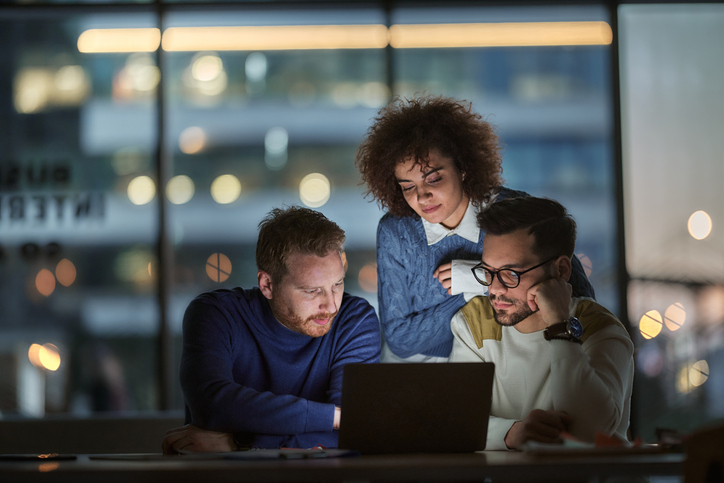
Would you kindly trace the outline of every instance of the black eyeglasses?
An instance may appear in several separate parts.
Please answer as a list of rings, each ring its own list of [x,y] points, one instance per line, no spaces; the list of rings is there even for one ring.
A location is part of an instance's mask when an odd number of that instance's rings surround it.
[[[515,288],[519,285],[521,276],[526,273],[544,265],[558,258],[557,256],[551,258],[528,269],[521,271],[509,269],[503,269],[495,271],[483,266],[482,262],[471,269],[476,280],[481,284],[485,286],[490,286],[496,276],[501,284],[508,288]]]

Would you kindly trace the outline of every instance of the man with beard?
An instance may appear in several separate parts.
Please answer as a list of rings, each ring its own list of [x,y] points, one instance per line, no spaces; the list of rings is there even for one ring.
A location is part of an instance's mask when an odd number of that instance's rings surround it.
[[[475,297],[452,318],[451,327],[455,337],[450,362],[495,362],[495,378],[486,449],[520,449],[525,442],[560,443],[567,434],[591,443],[599,432],[625,439],[629,421],[633,374],[633,345],[625,328],[611,313],[591,299],[573,297],[569,281],[576,237],[576,224],[563,206],[553,200],[530,197],[507,199],[494,204],[478,215],[478,225],[486,232],[481,263],[472,269],[476,279],[489,290],[487,297]]]
[[[379,323],[373,308],[364,300],[344,293],[343,230],[316,211],[298,207],[272,210],[261,223],[256,251],[258,287],[247,290],[240,288],[204,293],[191,302],[184,316],[180,380],[186,404],[186,425],[168,432],[163,442],[164,453],[215,451],[220,452],[248,448],[292,448],[337,447],[343,366],[349,363],[373,363],[379,361],[380,351]]]

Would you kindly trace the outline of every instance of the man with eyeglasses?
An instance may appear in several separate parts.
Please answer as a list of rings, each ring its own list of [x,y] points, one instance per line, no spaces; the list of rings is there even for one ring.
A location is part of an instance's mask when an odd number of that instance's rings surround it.
[[[495,362],[495,378],[486,449],[520,449],[526,442],[559,443],[568,435],[591,443],[599,432],[625,439],[629,423],[633,375],[633,345],[626,330],[616,317],[592,299],[573,297],[569,280],[576,237],[576,224],[563,206],[550,199],[527,197],[499,201],[478,215],[478,224],[486,233],[481,262],[471,270],[479,283],[488,288],[488,296],[472,298],[452,319],[451,326],[454,338],[450,362]]]

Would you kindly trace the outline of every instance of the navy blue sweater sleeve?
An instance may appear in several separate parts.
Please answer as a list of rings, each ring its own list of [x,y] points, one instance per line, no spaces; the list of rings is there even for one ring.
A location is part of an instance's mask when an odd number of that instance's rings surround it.
[[[381,344],[379,322],[374,310],[365,300],[351,296],[344,315],[344,323],[339,326],[340,331],[339,336],[335,338],[335,345],[331,365],[329,389],[327,393],[328,400],[337,406],[341,406],[343,367],[349,363],[377,363],[380,359],[380,348]],[[279,446],[293,448],[310,448],[319,445],[330,448],[335,448],[338,444],[338,431],[327,431],[325,432],[310,432],[302,434],[294,434],[280,439]],[[269,447],[264,445],[269,437],[265,435],[256,435],[253,447]]]
[[[331,358],[329,388],[327,392],[328,401],[337,406],[341,406],[343,367],[349,363],[377,363],[380,359],[380,348],[381,344],[379,322],[374,310],[365,300],[355,297],[346,297],[341,308],[337,324]],[[319,431],[300,434],[292,434],[282,437],[273,435],[261,434],[254,435],[252,446],[260,448],[277,447],[300,448],[310,448],[319,445],[329,448],[335,448],[338,444],[338,431]]]
[[[332,430],[335,403],[339,405],[341,390],[341,375],[337,379],[334,368],[348,362],[375,362],[379,360],[379,325],[373,309],[365,302],[355,297],[346,297],[330,332],[318,344],[320,351],[330,351],[328,367],[319,367],[319,357],[311,375],[300,367],[300,372],[317,379],[328,388],[326,401],[323,394],[316,401],[293,394],[275,394],[270,391],[261,391],[237,382],[234,373],[234,361],[246,347],[251,356],[247,369],[256,373],[266,373],[265,365],[275,363],[270,360],[259,360],[255,345],[265,343],[242,329],[245,325],[238,317],[259,317],[251,308],[241,305],[233,307],[241,313],[236,313],[227,305],[202,296],[191,303],[184,317],[184,342],[181,364],[181,383],[191,420],[196,425],[206,429],[249,434],[255,447],[273,448],[281,446],[310,447],[315,445],[336,446],[337,432]]]
[[[233,318],[222,306],[207,303],[198,297],[190,305],[185,313],[183,327],[183,345],[180,374],[181,386],[194,424],[205,429],[229,432],[242,432],[281,434],[302,433],[308,431],[331,430],[333,421],[333,405],[311,401],[291,395],[276,395],[267,391],[258,391],[235,382],[233,375],[234,343],[240,343]]]

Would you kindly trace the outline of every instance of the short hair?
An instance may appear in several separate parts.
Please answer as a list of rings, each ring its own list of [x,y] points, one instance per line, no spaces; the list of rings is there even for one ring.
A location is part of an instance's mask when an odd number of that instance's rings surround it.
[[[295,253],[312,254],[323,257],[334,251],[342,252],[345,239],[345,232],[336,224],[317,211],[297,206],[293,206],[285,209],[275,208],[270,211],[259,224],[259,232],[256,249],[256,260],[257,268],[268,273],[272,281],[277,283],[281,282],[288,272],[287,261],[291,254]]]
[[[415,216],[414,212],[405,199],[395,176],[395,167],[412,156],[423,168],[429,161],[429,152],[436,149],[443,156],[451,158],[461,173],[465,175],[462,183],[463,191],[476,206],[484,202],[503,184],[499,140],[494,127],[473,111],[470,103],[446,97],[421,96],[413,99],[396,98],[379,112],[357,152],[355,164],[360,172],[367,189],[365,196],[371,195],[382,208],[397,216]]]
[[[572,259],[574,253],[576,238],[576,223],[564,206],[552,199],[532,197],[516,197],[502,200],[494,203],[487,209],[479,212],[477,216],[478,226],[489,235],[505,235],[521,229],[527,228],[529,234],[533,234],[535,240],[533,249],[534,253],[542,258],[550,258],[556,256],[565,255]]]

